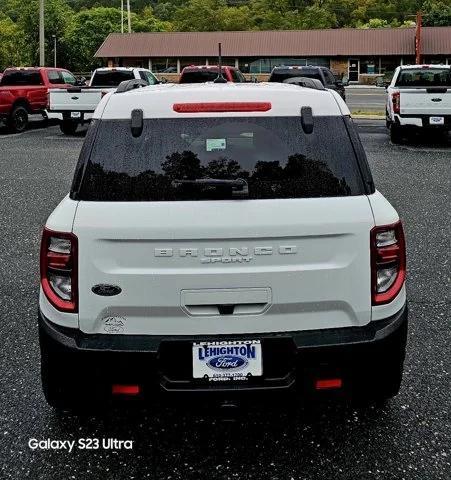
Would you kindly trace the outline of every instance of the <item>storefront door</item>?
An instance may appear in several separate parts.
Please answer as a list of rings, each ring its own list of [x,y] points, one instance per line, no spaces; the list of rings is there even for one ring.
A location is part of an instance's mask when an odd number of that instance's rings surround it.
[[[358,59],[349,59],[348,72],[348,77],[350,82],[358,82],[359,80],[359,63],[360,63]]]

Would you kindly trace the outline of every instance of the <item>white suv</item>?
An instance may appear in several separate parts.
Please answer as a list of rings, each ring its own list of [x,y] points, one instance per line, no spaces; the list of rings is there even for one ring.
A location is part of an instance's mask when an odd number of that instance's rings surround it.
[[[70,192],[48,218],[42,238],[39,316],[43,387],[48,403],[57,408],[80,407],[122,395],[156,398],[161,395],[198,394],[228,399],[271,391],[308,395],[321,391],[338,390],[362,401],[384,400],[396,394],[401,381],[407,330],[405,242],[398,213],[374,187],[365,154],[345,103],[336,92],[281,84],[235,84],[171,85],[167,84],[109,93],[99,104],[82,149]]]

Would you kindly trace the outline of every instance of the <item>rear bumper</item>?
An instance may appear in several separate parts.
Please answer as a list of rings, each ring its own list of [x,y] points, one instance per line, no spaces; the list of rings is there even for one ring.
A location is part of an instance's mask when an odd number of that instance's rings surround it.
[[[395,114],[394,116],[395,122],[397,125],[415,128],[424,128],[438,130],[451,130],[451,115],[405,115]],[[444,125],[430,125],[430,118],[435,116],[444,118]]]
[[[194,394],[205,393],[229,397],[244,394],[268,392],[307,392],[314,389],[315,378],[342,378],[344,389],[352,383],[352,377],[364,375],[369,371],[379,369],[389,348],[400,346],[404,353],[407,332],[408,310],[407,303],[397,314],[386,319],[372,322],[366,326],[337,329],[259,334],[216,336],[165,336],[87,335],[77,330],[58,326],[52,323],[39,312],[40,345],[66,356],[69,365],[76,365],[77,376],[83,380],[85,376],[111,393],[111,384],[139,384],[142,392],[155,398],[157,394],[173,394],[177,393]],[[244,384],[220,384],[192,379],[191,342],[196,341],[220,340],[260,339],[262,343],[263,361],[263,377],[252,379]]]

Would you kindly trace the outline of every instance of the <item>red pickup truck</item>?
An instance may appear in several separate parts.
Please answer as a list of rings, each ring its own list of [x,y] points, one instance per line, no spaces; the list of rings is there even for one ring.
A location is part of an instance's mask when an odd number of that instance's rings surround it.
[[[22,132],[28,127],[28,114],[44,114],[47,107],[48,99],[48,88],[67,88],[78,83],[75,76],[65,69],[41,67],[28,67],[26,68],[10,68],[5,70],[0,81],[0,119],[5,121],[9,129],[13,132]]]
[[[192,65],[184,68],[181,73],[179,83],[199,83],[212,82],[218,77],[219,67],[215,65],[202,65],[198,66]],[[229,82],[241,83],[246,82],[246,79],[239,69],[229,66],[222,66],[221,68],[224,78]]]

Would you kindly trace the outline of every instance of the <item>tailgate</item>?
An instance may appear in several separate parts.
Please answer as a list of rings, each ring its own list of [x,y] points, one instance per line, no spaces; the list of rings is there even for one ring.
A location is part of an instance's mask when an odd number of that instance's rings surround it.
[[[422,89],[406,89],[400,91],[400,111],[401,115],[425,115],[438,116],[451,115],[451,88],[434,88],[428,89],[424,88]]]
[[[73,229],[79,240],[79,319],[81,331],[88,333],[110,333],[170,335],[253,333],[304,330],[365,325],[371,320],[369,233],[374,224],[367,196],[350,197],[306,199],[199,202],[79,202]],[[108,289],[92,288],[100,284],[120,287],[121,294],[106,297]]]
[[[49,97],[50,111],[68,111],[93,112],[96,108],[102,97],[102,91],[98,89],[52,89],[49,92]]]

